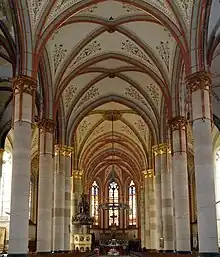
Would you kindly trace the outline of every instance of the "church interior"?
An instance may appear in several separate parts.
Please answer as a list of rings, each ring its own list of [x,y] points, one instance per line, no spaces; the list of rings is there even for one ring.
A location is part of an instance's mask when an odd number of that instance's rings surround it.
[[[0,253],[22,257],[34,254],[58,254],[75,256],[110,255],[131,255],[136,257],[164,255],[190,255],[205,257],[220,256],[220,57],[220,0],[20,0],[0,0]]]

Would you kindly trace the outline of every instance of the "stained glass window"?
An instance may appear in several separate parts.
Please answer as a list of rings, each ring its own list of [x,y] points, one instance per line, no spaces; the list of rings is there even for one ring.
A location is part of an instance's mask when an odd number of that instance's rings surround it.
[[[119,224],[119,210],[114,208],[114,204],[118,204],[119,200],[119,188],[117,183],[113,181],[109,185],[109,203],[112,204],[112,209],[110,206],[109,213],[109,226],[118,226]]]
[[[133,181],[132,180],[129,186],[129,209],[130,207],[129,216],[129,225],[136,225],[137,213],[136,214],[137,209],[136,204],[136,190],[135,185]]]
[[[91,192],[91,215],[94,219],[94,225],[98,225],[98,221],[99,215],[97,214],[99,214],[98,210],[99,194],[99,188],[95,180],[92,185]]]

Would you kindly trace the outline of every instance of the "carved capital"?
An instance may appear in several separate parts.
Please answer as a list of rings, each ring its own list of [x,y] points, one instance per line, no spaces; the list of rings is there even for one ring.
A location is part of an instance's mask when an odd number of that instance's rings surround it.
[[[54,133],[56,125],[56,124],[54,120],[46,119],[42,119],[38,124],[39,130],[40,128],[40,133],[43,132]]]
[[[55,145],[55,155],[59,155],[67,157],[70,157],[74,149],[74,148],[69,146],[58,144],[59,145]]]
[[[150,169],[143,171],[143,174],[145,178],[152,178],[154,175],[154,170],[153,169]]]
[[[211,74],[207,72],[203,71],[199,72],[197,72],[190,75],[186,78],[187,86],[187,88],[191,91],[189,92],[194,92],[198,90],[205,90],[209,91],[211,86],[212,81],[211,76]]]
[[[165,154],[167,153],[169,149],[168,150],[168,145],[165,143],[157,145],[156,145],[152,147],[152,150],[155,156]]]
[[[83,171],[75,170],[73,170],[72,174],[73,178],[77,179],[81,179],[83,175]]]
[[[20,94],[24,92],[25,93],[32,95],[34,94],[37,87],[37,81],[34,79],[28,76],[22,75],[15,77],[11,80],[13,86],[13,90],[14,94]]]
[[[172,132],[176,130],[182,130],[186,129],[187,123],[187,121],[185,117],[183,116],[177,116],[173,118],[167,123],[171,126],[170,127]]]

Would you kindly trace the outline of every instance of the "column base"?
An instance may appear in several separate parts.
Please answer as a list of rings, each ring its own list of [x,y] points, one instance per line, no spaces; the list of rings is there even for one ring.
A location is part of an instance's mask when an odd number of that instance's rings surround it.
[[[176,251],[172,250],[163,250],[163,253],[174,253]]]
[[[199,256],[202,257],[220,257],[220,252],[207,252],[203,253],[199,252]]]
[[[177,254],[192,254],[192,251],[176,251]]]

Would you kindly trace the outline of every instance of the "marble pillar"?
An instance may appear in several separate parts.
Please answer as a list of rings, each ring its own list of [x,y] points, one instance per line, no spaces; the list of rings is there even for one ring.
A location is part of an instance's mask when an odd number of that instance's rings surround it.
[[[162,144],[158,144],[160,145],[156,145],[152,148],[155,158],[155,181],[154,179],[155,184],[155,188],[156,204],[156,224],[157,230],[156,247],[157,251],[162,250],[161,240],[163,237],[163,233],[162,214],[162,206],[161,187],[161,160],[160,156],[163,151],[164,145]]]
[[[3,162],[3,158],[4,148],[0,148],[0,179],[2,176],[2,170]]]
[[[145,193],[144,186],[141,186],[140,193],[140,214],[141,236],[141,248],[145,247],[146,243],[145,245],[145,210],[144,212],[145,208],[145,201],[144,196],[145,198]]]
[[[173,180],[174,194],[175,223],[176,249],[179,252],[187,252],[191,251],[190,230],[190,222],[189,199],[188,181],[187,162],[187,156],[186,133],[186,121],[184,117],[179,116],[173,118],[170,122],[172,146]]]
[[[193,134],[194,144],[194,152],[195,172],[196,188],[197,208],[198,226],[199,248],[200,255],[210,255],[218,251],[217,232],[215,197],[213,156],[212,147],[212,120],[210,91],[212,82],[210,73],[205,72],[197,72],[187,77],[187,85],[190,92],[192,108]]]
[[[148,171],[145,171],[143,172],[144,176],[144,208],[145,224],[145,235],[144,233],[145,239],[145,247],[148,249],[150,249],[150,202],[149,193],[148,176]]]
[[[12,122],[13,130],[13,141],[12,164],[13,168],[12,173],[11,202],[10,224],[9,235],[9,243],[8,256],[20,254],[21,255],[26,255],[28,251],[29,227],[29,190],[30,180],[31,158],[31,148],[32,126],[34,119],[35,93],[37,84],[33,78],[26,76],[20,76],[12,79],[13,89],[13,118]]]
[[[53,145],[54,139],[55,121],[47,119],[44,119],[39,122],[39,134],[40,138],[39,157],[39,179],[38,202],[37,237],[37,252],[50,252],[52,248],[51,244],[52,230],[51,232],[52,225],[51,227],[52,221],[52,203],[53,181],[53,171],[54,151],[54,147]]]
[[[66,147],[66,155],[65,153],[66,159],[65,180],[65,204],[64,223],[64,249],[65,251],[69,251],[70,249],[70,236],[71,218],[71,191],[72,193],[71,187],[72,189],[71,180],[72,180],[71,173],[71,167],[72,151],[73,151],[72,147]]]
[[[174,241],[173,224],[174,226],[173,217],[173,193],[172,178],[172,174],[168,168],[168,157],[169,149],[168,147],[165,143],[163,149],[161,153],[161,182],[162,204],[162,211],[163,233],[163,250],[166,252],[173,252],[174,250]]]
[[[155,187],[155,183],[154,170],[153,169],[149,169],[148,171],[147,169],[147,177],[149,192],[149,209],[150,231],[150,247],[148,247],[152,250],[156,250],[157,248],[157,236],[156,217],[156,202]]]
[[[62,145],[56,145],[55,148],[55,164],[54,185],[54,225],[53,229],[54,237],[54,250],[57,251],[64,251],[64,224],[65,202],[65,150]]]

